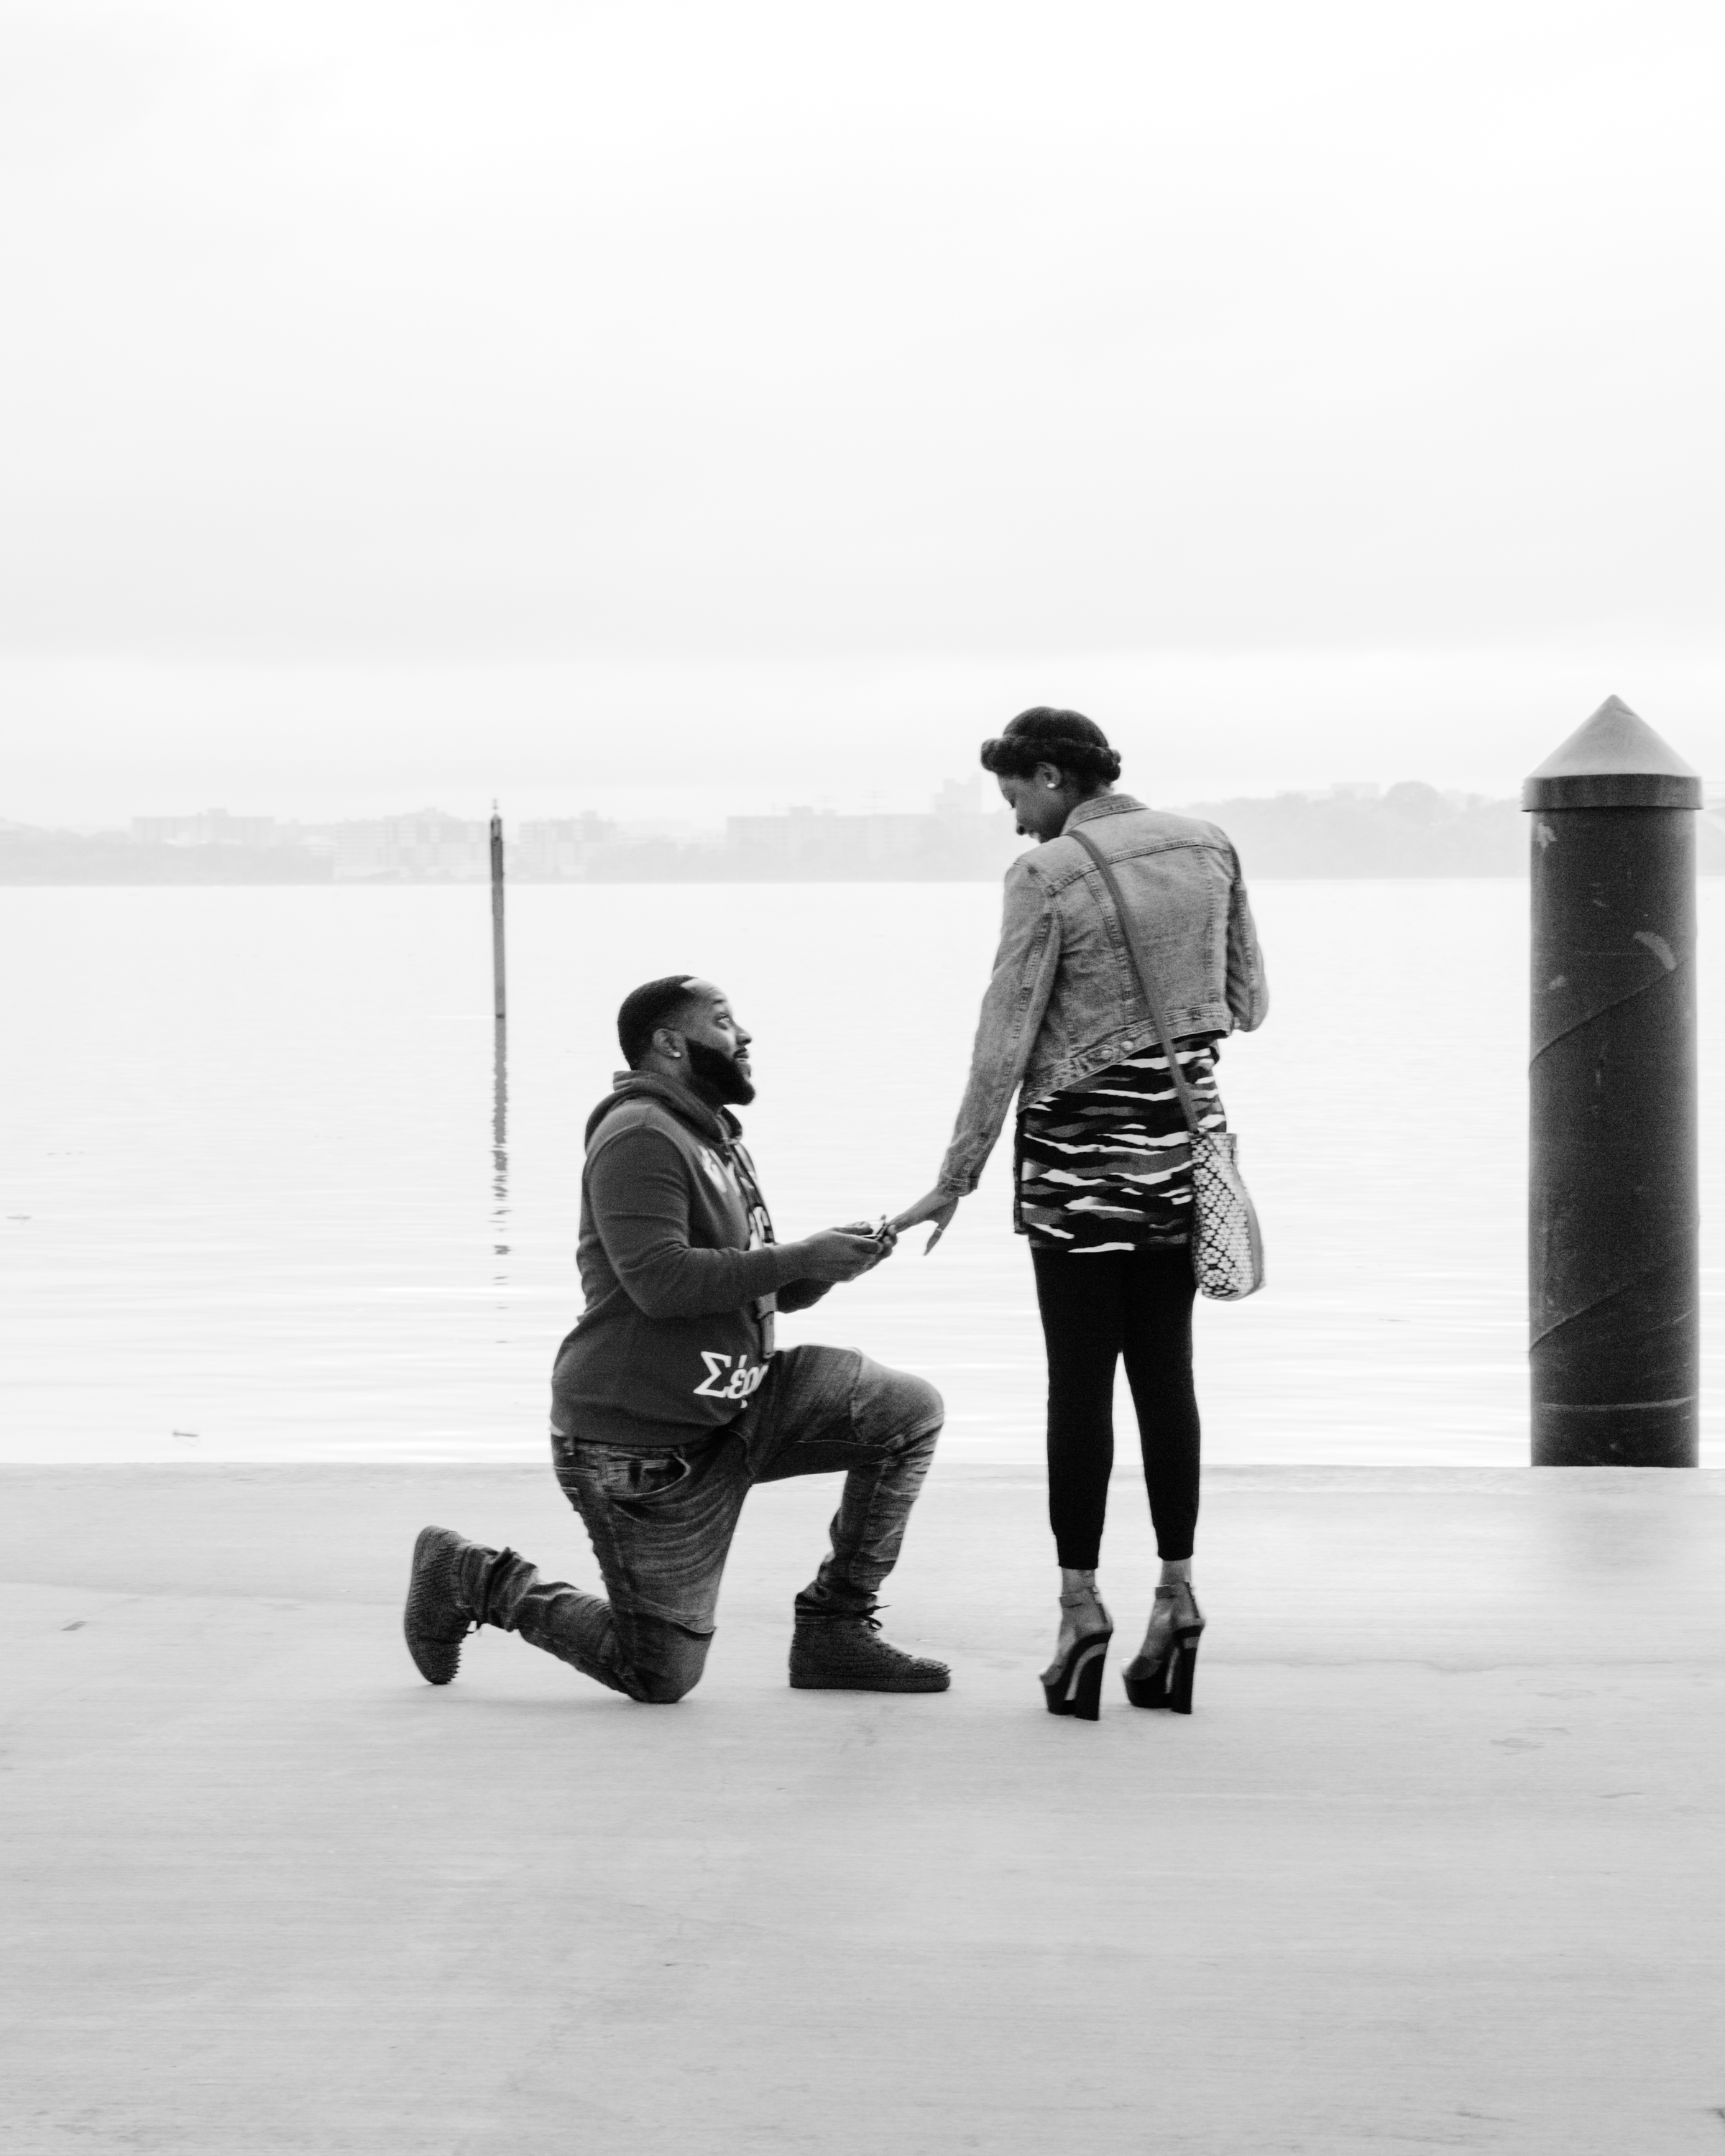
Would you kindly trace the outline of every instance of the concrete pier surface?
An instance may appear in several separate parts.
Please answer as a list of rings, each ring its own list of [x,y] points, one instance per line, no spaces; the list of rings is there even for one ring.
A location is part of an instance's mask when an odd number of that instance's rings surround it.
[[[792,1693],[783,1681],[791,1595],[813,1567],[836,1486],[824,1479],[755,1492],[732,1561],[706,1681],[678,1707],[634,1707],[505,1635],[481,1633],[448,1691],[424,1686],[401,1648],[398,1619],[412,1533],[429,1520],[519,1547],[554,1574],[593,1580],[586,1542],[546,1471],[422,1466],[14,1468],[0,1472],[5,2025],[0,2148],[47,2156],[511,2155],[737,2156],[737,2152],[1228,2156],[1438,2149],[1656,2156],[1725,2151],[1725,1475],[1630,1470],[1221,1470],[1207,1477],[1198,1579],[1210,1623],[1190,1720],[1131,1711],[1111,1665],[1097,1726],[1046,1717],[1034,1677],[1051,1640],[1053,1584],[1039,1477],[1024,1471],[938,1466],[892,1589],[890,1635],[952,1661],[951,1693],[911,1698]],[[1146,1614],[1152,1568],[1142,1491],[1117,1481],[1103,1575],[1125,1647]]]

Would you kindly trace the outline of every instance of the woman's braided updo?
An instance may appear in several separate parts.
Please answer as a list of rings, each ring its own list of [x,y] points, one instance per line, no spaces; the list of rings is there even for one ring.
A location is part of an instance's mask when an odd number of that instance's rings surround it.
[[[1003,735],[986,740],[980,752],[983,767],[997,776],[1027,777],[1042,763],[1055,765],[1068,779],[1093,790],[1117,778],[1122,767],[1122,759],[1096,723],[1076,711],[1039,706],[1021,712],[1009,723]]]

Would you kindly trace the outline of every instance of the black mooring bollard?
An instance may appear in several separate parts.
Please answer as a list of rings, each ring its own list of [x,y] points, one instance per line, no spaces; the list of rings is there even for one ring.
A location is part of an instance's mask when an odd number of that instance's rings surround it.
[[[1522,807],[1532,814],[1532,1026],[1529,1247],[1532,1464],[1692,1467],[1698,1462],[1699,1293],[1695,944],[1695,816],[1702,803],[1701,780],[1639,716],[1613,696],[1525,782]]]

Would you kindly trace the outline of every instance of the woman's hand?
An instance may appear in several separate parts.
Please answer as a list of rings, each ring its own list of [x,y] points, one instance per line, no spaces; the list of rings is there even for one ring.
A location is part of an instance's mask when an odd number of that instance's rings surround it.
[[[956,1215],[959,1198],[936,1188],[892,1218],[891,1227],[897,1234],[925,1222],[934,1222],[934,1229],[925,1248],[925,1255],[931,1252]]]

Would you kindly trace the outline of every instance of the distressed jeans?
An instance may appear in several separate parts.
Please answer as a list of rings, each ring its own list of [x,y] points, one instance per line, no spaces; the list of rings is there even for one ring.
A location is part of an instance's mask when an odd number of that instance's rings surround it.
[[[484,1589],[485,1621],[513,1631],[605,1685],[640,1701],[665,1704],[682,1698],[700,1679],[713,1633],[720,1580],[745,1497],[752,1484],[827,1471],[845,1474],[829,1554],[795,1603],[802,1614],[866,1614],[898,1556],[911,1507],[928,1469],[944,1416],[940,1394],[922,1378],[882,1367],[855,1350],[802,1345],[776,1355],[761,1388],[734,1423],[714,1437],[650,1450],[618,1447],[552,1433],[557,1481],[588,1528],[607,1594],[603,1599],[543,1577],[516,1553],[470,1549],[463,1578],[471,1589],[490,1568]]]

